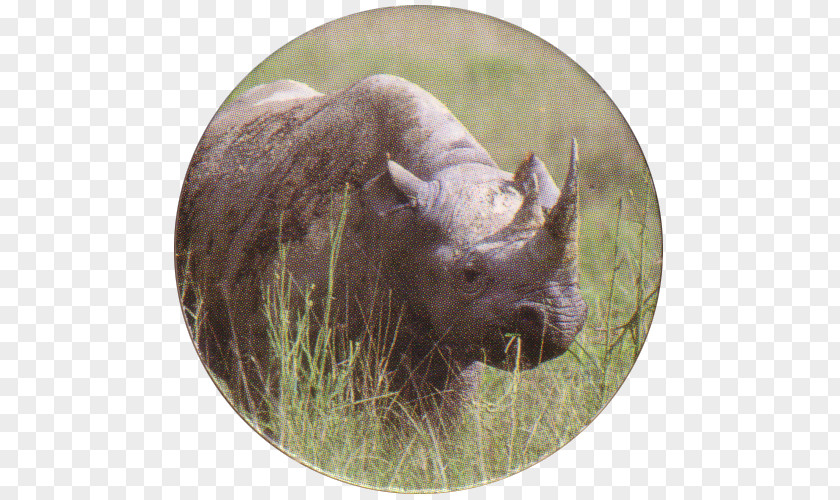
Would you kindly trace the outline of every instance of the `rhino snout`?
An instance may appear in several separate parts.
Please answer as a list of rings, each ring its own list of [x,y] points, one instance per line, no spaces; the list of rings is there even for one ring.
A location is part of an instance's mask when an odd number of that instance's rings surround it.
[[[543,335],[546,329],[547,316],[542,307],[528,304],[529,305],[521,305],[516,309],[514,325],[517,332],[523,335]]]
[[[586,305],[583,299],[567,301],[559,307],[542,303],[528,302],[521,303],[515,308],[512,323],[513,334],[519,337],[521,344],[521,356],[520,365],[530,369],[541,363],[555,358],[563,354],[569,347],[582,327],[586,316]]]

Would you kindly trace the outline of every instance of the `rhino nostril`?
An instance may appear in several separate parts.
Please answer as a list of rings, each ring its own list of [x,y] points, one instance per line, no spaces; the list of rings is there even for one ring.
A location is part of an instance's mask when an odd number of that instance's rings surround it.
[[[542,311],[532,306],[520,306],[517,310],[517,315],[516,317],[520,332],[538,333],[542,331],[544,320],[544,315]]]

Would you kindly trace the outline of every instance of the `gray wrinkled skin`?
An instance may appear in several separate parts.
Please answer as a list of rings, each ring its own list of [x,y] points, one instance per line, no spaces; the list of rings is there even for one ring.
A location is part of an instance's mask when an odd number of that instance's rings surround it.
[[[176,228],[177,273],[187,307],[194,308],[201,298],[201,320],[193,334],[204,362],[231,387],[238,404],[249,405],[249,386],[262,384],[272,373],[261,296],[278,269],[277,241],[290,245],[286,266],[300,290],[315,286],[315,307],[324,305],[329,257],[329,231],[346,185],[350,185],[349,214],[338,260],[334,295],[341,342],[359,342],[389,374],[387,389],[398,393],[405,406],[426,414],[451,415],[476,379],[482,363],[507,370],[532,368],[565,352],[583,325],[588,311],[577,284],[577,182],[574,147],[564,187],[557,187],[543,164],[532,154],[512,175],[498,168],[486,151],[442,104],[421,88],[393,75],[376,75],[362,80],[336,95],[325,96],[298,82],[284,81],[253,88],[216,115],[202,138],[192,160],[183,191]],[[366,329],[376,315],[390,317],[392,329]]]

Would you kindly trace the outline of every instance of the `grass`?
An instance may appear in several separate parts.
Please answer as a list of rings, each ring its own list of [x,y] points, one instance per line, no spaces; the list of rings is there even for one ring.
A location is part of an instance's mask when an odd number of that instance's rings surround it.
[[[277,369],[267,380],[266,395],[276,386],[280,389],[268,422],[242,415],[272,434],[278,446],[294,458],[328,475],[373,488],[412,492],[426,492],[468,487],[508,476],[550,455],[584,429],[616,393],[640,353],[651,323],[661,274],[662,239],[658,208],[647,166],[635,139],[615,106],[582,69],[550,47],[534,41],[517,28],[424,8],[383,23],[384,11],[374,11],[344,24],[334,23],[303,36],[275,53],[244,79],[230,98],[257,84],[284,78],[300,80],[323,92],[335,92],[369,74],[390,73],[404,77],[431,92],[451,109],[505,170],[511,170],[532,150],[546,162],[556,179],[563,179],[571,136],[577,137],[580,145],[580,284],[590,312],[585,326],[568,353],[531,371],[509,373],[486,367],[475,399],[466,405],[460,425],[444,436],[430,431],[428,422],[418,421],[397,432],[382,419],[381,407],[393,395],[371,391],[366,397],[371,404],[356,404],[351,396],[358,382],[350,371],[353,360],[370,354],[356,344],[345,345],[341,357],[330,351],[337,333],[327,320],[316,330],[308,320],[313,310],[292,311],[288,298],[293,291],[287,275],[280,273],[266,293],[265,310],[277,356]],[[333,230],[333,243],[340,244],[340,216]],[[365,379],[376,382],[378,375],[372,368]],[[200,318],[200,311],[187,311],[187,318]],[[368,328],[380,328],[372,320]]]
[[[383,418],[383,406],[400,404],[386,391],[369,390],[359,397],[359,379],[352,367],[367,366],[362,357],[371,355],[358,343],[340,344],[328,301],[323,318],[313,322],[314,290],[296,290],[283,265],[265,292],[265,310],[275,355],[275,367],[258,397],[269,401],[271,419],[259,421],[247,412],[239,412],[293,458],[328,475],[372,488],[412,492],[425,492],[463,488],[505,477],[550,455],[586,427],[616,393],[642,348],[656,303],[660,262],[658,246],[651,238],[649,228],[652,199],[649,192],[639,197],[618,198],[612,216],[604,225],[582,224],[580,243],[583,255],[598,242],[610,242],[597,253],[607,255],[604,269],[581,266],[581,285],[591,311],[586,325],[568,353],[531,371],[509,373],[486,367],[475,399],[467,403],[461,422],[444,434],[434,431],[426,420],[411,420],[406,428],[397,429]],[[341,239],[346,211],[340,213],[331,229],[333,267]],[[369,389],[384,378],[375,366],[363,375]],[[294,293],[304,293],[306,306],[301,312],[294,309],[291,299]],[[278,256],[284,261],[287,249],[281,245]],[[370,329],[378,328],[376,321],[369,321]],[[378,333],[373,330],[364,333],[371,338]],[[584,222],[594,214],[583,213]],[[275,401],[269,394],[280,394]]]

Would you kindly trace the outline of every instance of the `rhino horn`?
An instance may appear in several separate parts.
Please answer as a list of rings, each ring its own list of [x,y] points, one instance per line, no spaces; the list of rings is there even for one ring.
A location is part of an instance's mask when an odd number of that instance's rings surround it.
[[[578,193],[577,178],[577,141],[573,140],[568,172],[559,198],[549,212],[541,229],[537,232],[529,243],[529,253],[543,262],[550,262],[563,270],[576,280],[577,272]]]
[[[427,183],[419,178],[409,171],[397,163],[389,159],[387,167],[394,186],[406,196],[413,200],[417,200],[426,189]]]
[[[544,226],[548,233],[556,239],[576,239],[577,235],[578,201],[578,183],[577,176],[578,148],[576,139],[573,139],[570,156],[568,172],[559,198],[549,212]]]
[[[542,207],[540,203],[540,191],[541,183],[539,179],[538,166],[543,163],[532,153],[528,157],[516,171],[514,175],[514,181],[519,189],[523,196],[523,201],[522,205],[515,215],[512,224],[519,227],[532,225],[541,226],[545,221],[542,211]]]
[[[527,159],[517,168],[514,174],[514,181],[522,188],[524,183],[530,178],[537,178],[536,184],[538,193],[538,199],[540,206],[549,209],[555,205],[560,195],[560,191],[545,165],[538,157],[531,153]]]

